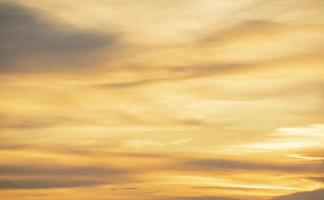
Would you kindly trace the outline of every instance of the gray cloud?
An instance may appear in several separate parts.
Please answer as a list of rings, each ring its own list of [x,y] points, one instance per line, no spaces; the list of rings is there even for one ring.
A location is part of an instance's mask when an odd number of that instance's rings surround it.
[[[309,192],[302,192],[289,195],[278,197],[273,199],[276,200],[323,200],[324,194],[324,189],[320,189],[322,190],[317,190]]]
[[[121,188],[111,188],[111,190],[136,190],[140,188],[137,187],[125,187]]]
[[[307,177],[308,179],[320,182],[324,183],[324,176],[322,177]]]
[[[193,197],[172,197],[167,198],[167,197],[162,200],[238,200],[236,199],[226,197],[214,196],[195,196]]]
[[[0,176],[4,176],[11,177],[6,179],[0,177],[0,189],[28,189],[51,188],[83,187],[96,185],[107,184],[115,183],[124,181],[127,174],[126,170],[119,169],[106,167],[90,166],[24,166],[4,165],[0,165]],[[31,177],[37,177],[35,178],[29,178]],[[20,178],[25,177],[27,178]]]
[[[11,122],[5,118],[0,122],[0,129],[20,129],[39,128],[45,128],[57,125],[59,125],[62,120],[56,119],[45,119],[43,118],[38,120],[32,119],[22,119],[22,117],[16,117],[21,121]]]
[[[283,164],[265,163],[261,163],[245,161],[232,160],[214,159],[195,159],[191,160],[183,161],[180,165],[185,169],[191,170],[208,171],[216,171],[220,170],[224,171],[239,170],[244,170],[251,171],[249,170],[270,171],[283,171],[296,172],[307,171],[322,172],[324,168],[323,169],[324,162],[319,163],[299,164]]]
[[[107,57],[105,49],[112,53],[117,47],[118,39],[116,34],[106,34],[85,30],[75,29],[63,24],[55,23],[43,16],[35,10],[10,3],[1,2],[0,8],[0,72],[25,71],[29,71],[33,70],[42,71],[69,70],[78,67],[91,64],[95,60],[103,56]],[[27,65],[34,64],[32,69]]]
[[[91,180],[83,179],[77,180],[63,179],[64,178],[56,180],[50,179],[28,179],[10,180],[0,179],[0,189],[33,189],[52,188],[61,188],[82,187],[98,185],[105,183],[101,180]]]
[[[95,176],[118,175],[125,173],[125,171],[120,169],[102,167],[90,166],[82,167],[84,166],[28,166],[20,166],[4,165],[0,165],[0,175],[17,175],[40,176],[49,176],[47,175],[54,176]]]

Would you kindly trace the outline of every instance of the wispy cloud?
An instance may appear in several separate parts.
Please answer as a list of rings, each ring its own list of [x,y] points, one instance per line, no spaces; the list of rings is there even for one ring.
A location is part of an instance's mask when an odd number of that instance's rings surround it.
[[[288,0],[284,1],[242,0],[213,1],[209,0],[91,0],[54,0],[0,0],[0,164],[0,196],[7,200],[60,199],[64,200],[77,199],[99,200],[103,199],[126,200],[223,200],[312,198],[322,194],[324,157],[323,138],[324,95],[323,84],[324,43],[323,4],[320,0]]]
[[[264,150],[294,150],[318,147],[320,147],[323,142],[324,136],[324,130],[322,124],[314,124],[307,127],[303,127],[279,128],[276,132],[272,133],[272,138],[268,140],[270,141],[252,144],[249,144],[245,147],[248,148]]]
[[[315,163],[301,164],[303,163],[295,164],[297,163],[291,164],[284,164],[269,162],[262,162],[264,163],[253,161],[227,160],[217,159],[191,159],[193,160],[184,161],[180,168],[192,170],[196,170],[201,171],[205,170],[217,172],[218,171],[231,171],[235,170],[248,171],[252,170],[255,171],[272,171],[303,172],[307,172],[310,168],[314,171],[320,172],[322,171],[323,163]]]

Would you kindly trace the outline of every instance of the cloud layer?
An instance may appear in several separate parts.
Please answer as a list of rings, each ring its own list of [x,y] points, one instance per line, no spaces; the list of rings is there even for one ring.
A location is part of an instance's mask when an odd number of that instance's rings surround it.
[[[324,154],[324,89],[324,44],[324,3],[319,0],[288,0],[284,1],[242,0],[213,1],[209,0],[68,0],[0,0],[0,164],[0,197],[7,200],[50,200],[54,199],[67,200],[214,200],[315,199],[322,195]]]

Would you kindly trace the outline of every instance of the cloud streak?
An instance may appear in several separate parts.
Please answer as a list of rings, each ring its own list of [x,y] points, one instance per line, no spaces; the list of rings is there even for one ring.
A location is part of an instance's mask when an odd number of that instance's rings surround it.
[[[314,197],[314,193],[298,193],[324,188],[323,171],[324,96],[323,83],[324,43],[323,4],[316,0],[288,0],[284,1],[242,0],[213,1],[209,0],[91,0],[43,0],[0,0],[0,164],[0,196],[7,200],[59,199],[120,200],[193,200],[272,199],[276,197],[290,200],[295,195]]]
[[[234,170],[249,171],[253,170],[254,171],[276,171],[297,172],[306,172],[311,169],[313,171],[319,172],[323,172],[323,163],[317,163],[319,162],[308,164],[275,164],[270,162],[268,163],[253,162],[245,161],[232,160],[216,159],[195,159],[189,160],[183,162],[180,168],[203,171],[204,170],[213,171],[217,172],[218,171],[230,171]]]
[[[127,172],[126,170],[114,168],[91,166],[59,166],[55,165],[47,166],[38,166],[16,165],[0,165],[0,176],[8,176],[11,178],[0,178],[0,189],[30,189],[53,188],[60,188],[81,187],[115,183],[122,182]]]
[[[84,179],[78,180],[71,180],[65,179],[63,178],[54,180],[50,179],[43,178],[35,179],[22,178],[18,180],[14,180],[0,179],[0,189],[11,189],[9,190],[16,189],[42,189],[61,188],[65,188],[82,187],[97,186],[95,185],[108,184],[102,180],[88,180]]]

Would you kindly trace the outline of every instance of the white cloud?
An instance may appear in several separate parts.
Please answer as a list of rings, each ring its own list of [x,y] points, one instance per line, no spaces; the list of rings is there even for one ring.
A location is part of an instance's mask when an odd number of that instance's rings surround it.
[[[305,127],[289,127],[281,128],[277,129],[274,133],[271,133],[271,137],[267,141],[256,143],[250,144],[239,146],[244,149],[267,150],[293,150],[309,148],[315,147],[319,147],[323,144],[324,140],[324,124],[313,124]]]

